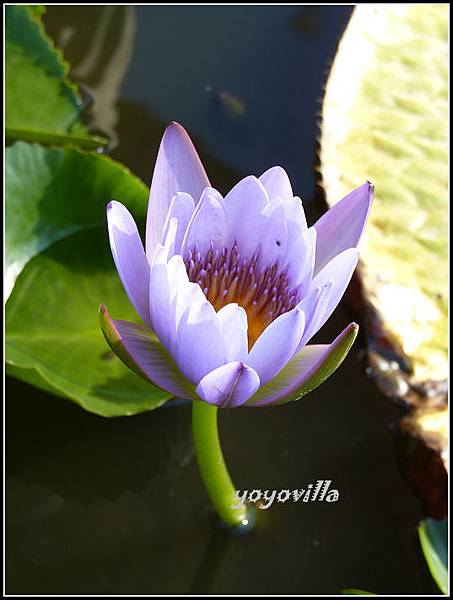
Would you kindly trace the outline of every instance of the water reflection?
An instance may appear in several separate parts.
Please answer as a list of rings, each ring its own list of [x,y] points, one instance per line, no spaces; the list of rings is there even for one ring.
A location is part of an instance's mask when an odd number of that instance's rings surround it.
[[[277,163],[286,168],[298,194],[309,202],[315,190],[314,166],[317,129],[316,118],[321,108],[320,102],[329,64],[353,7],[344,5],[304,7],[292,6],[156,6],[133,6],[138,24],[134,40],[134,51],[123,78],[122,64],[116,67],[112,39],[114,27],[99,56],[99,60],[89,79],[81,81],[92,90],[102,79],[102,73],[118,70],[118,81],[122,76],[121,97],[123,102],[144,105],[156,121],[165,124],[173,120],[181,122],[210,157],[239,175],[259,174]],[[108,8],[85,5],[69,10],[66,6],[49,7],[47,21],[50,33],[58,37],[69,23],[75,32],[65,46],[65,53],[77,72],[96,36],[95,23],[107,19]],[[135,137],[136,153],[146,153],[153,142],[144,131]],[[294,27],[294,20],[301,19],[301,11],[310,28]],[[121,143],[131,144],[131,133],[119,137]],[[220,97],[205,91],[209,85]],[[126,39],[127,27],[123,24],[122,37]],[[115,21],[118,30],[121,20],[119,15]],[[119,14],[125,7],[114,7]],[[240,118],[231,118],[240,111]]]
[[[15,480],[19,479],[24,485],[45,487],[66,500],[76,500],[89,503],[99,498],[114,499],[127,491],[140,492],[153,486],[153,479],[163,472],[178,472],[192,460],[193,453],[190,404],[183,404],[172,410],[165,410],[126,418],[106,419],[87,413],[65,401],[51,397],[17,380],[7,379],[7,395],[14,400],[8,407],[8,431],[21,431],[20,436],[9,434],[8,474]],[[18,400],[32,396],[33,403]],[[45,422],[45,427],[36,428],[36,422]],[[33,448],[33,461],[28,455]]]
[[[74,79],[82,84],[84,91],[91,100],[87,124],[92,132],[96,131],[108,137],[110,141],[110,150],[118,145],[117,127],[119,118],[118,102],[124,77],[133,53],[136,28],[135,10],[133,6],[104,5],[106,6],[74,6],[71,23],[61,28],[56,36],[57,42],[67,56],[73,56],[71,74]],[[50,10],[46,19],[48,30],[52,31],[58,24],[58,13]]]
[[[321,16],[320,6],[311,5],[306,5],[300,7],[298,12],[289,19],[290,28],[304,36],[308,34],[315,34],[317,29],[319,26],[319,20]]]
[[[190,451],[190,405],[184,405],[127,418],[101,419],[57,398],[44,395],[19,382],[8,382],[7,496],[8,588],[11,593],[140,594],[211,593],[333,593],[352,585],[389,593],[417,593],[432,586],[416,544],[415,527],[422,511],[402,482],[395,461],[391,436],[385,426],[396,413],[362,377],[353,353],[342,368],[341,377],[333,377],[304,401],[276,409],[239,409],[221,413],[220,429],[226,457],[238,489],[267,489],[296,488],[319,477],[333,479],[342,496],[336,504],[275,503],[269,511],[259,511],[266,521],[249,536],[225,540],[212,526],[211,507]],[[343,325],[337,316],[326,335]]]
[[[198,569],[196,570],[194,578],[189,587],[188,593],[197,595],[202,594],[209,594],[212,590],[226,557],[228,551],[231,547],[234,539],[230,533],[217,528],[213,528],[209,541],[202,556]]]

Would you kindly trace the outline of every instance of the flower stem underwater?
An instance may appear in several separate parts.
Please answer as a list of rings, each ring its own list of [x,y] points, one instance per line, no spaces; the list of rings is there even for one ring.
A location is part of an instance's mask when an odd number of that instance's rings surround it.
[[[209,496],[221,521],[231,529],[248,529],[249,523],[249,516],[246,504],[239,508],[231,508],[237,505],[237,498],[235,490],[225,463],[219,439],[217,419],[217,407],[201,401],[193,401],[192,423],[195,453],[202,478]]]

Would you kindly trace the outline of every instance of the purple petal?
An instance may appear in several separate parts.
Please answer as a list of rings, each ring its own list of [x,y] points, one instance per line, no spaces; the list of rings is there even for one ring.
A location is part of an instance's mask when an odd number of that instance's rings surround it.
[[[226,217],[222,204],[211,192],[212,188],[207,188],[203,193],[199,203],[195,210],[189,223],[181,247],[181,252],[182,256],[186,257],[189,250],[191,251],[196,244],[201,256],[205,256],[213,244],[214,248],[223,248],[225,241],[227,228]]]
[[[287,268],[288,279],[292,287],[300,286],[300,294],[305,295],[308,291],[313,273],[315,259],[316,237],[316,229],[313,226],[301,235],[287,254],[285,261]]]
[[[169,304],[165,309],[168,315],[167,320],[169,331],[167,339],[168,341],[167,349],[174,355],[176,354],[176,334],[179,321],[183,313],[191,303],[206,301],[205,297],[199,285],[194,283],[189,282],[184,262],[180,255],[175,255],[168,261],[167,268],[167,274],[169,298]]]
[[[112,320],[105,306],[101,305],[100,310],[100,317],[101,327],[106,340],[114,353],[119,357],[122,362],[140,376],[175,396],[190,399],[196,398],[194,387],[186,380],[177,368],[169,354],[159,342],[150,329],[144,326],[120,320]]]
[[[175,253],[179,254],[182,242],[189,222],[195,209],[194,200],[189,194],[179,192],[174,195],[170,205],[163,231],[163,235],[162,239],[165,240],[171,219],[176,217],[177,223],[177,231],[175,241]]]
[[[205,302],[206,299],[201,288],[197,283],[190,282],[179,287],[177,291],[173,296],[171,301],[172,305],[172,317],[176,332],[182,316],[184,313],[192,304]]]
[[[295,356],[275,378],[260,388],[246,405],[255,407],[275,405],[298,399],[313,390],[324,381],[337,369],[348,353],[357,335],[358,327],[355,323],[351,323],[343,331],[331,344],[306,346]]]
[[[304,311],[306,321],[303,335],[296,351],[297,352],[311,339],[320,328],[320,324],[326,312],[332,287],[333,287],[333,281],[329,280],[325,284],[314,289],[298,304],[299,308]]]
[[[107,206],[107,215],[110,245],[117,270],[129,299],[144,322],[150,325],[150,317],[148,301],[149,292],[150,267],[145,254],[143,245],[134,220],[128,210],[120,202],[112,201]]]
[[[333,283],[329,293],[328,300],[323,316],[316,325],[316,329],[313,334],[321,328],[335,309],[343,296],[358,262],[358,251],[355,247],[344,251],[331,260],[313,279],[311,285],[312,289],[325,286],[331,279]]]
[[[208,195],[216,199],[222,206],[223,208],[224,204],[224,199],[220,192],[214,188],[208,186],[204,188],[202,195],[200,198],[200,201],[203,196],[204,195]]]
[[[184,262],[180,255],[176,254],[168,261],[167,269],[170,295],[171,300],[180,289],[188,285],[189,285],[189,280]]]
[[[284,202],[280,198],[276,198],[265,206],[258,218],[249,231],[249,243],[251,247],[260,249],[259,258],[259,263],[264,269],[276,263],[280,257],[285,258],[287,249],[287,224],[285,214]]]
[[[271,201],[277,198],[279,198],[286,202],[288,200],[293,198],[293,193],[288,175],[283,168],[279,166],[276,166],[269,169],[259,177],[259,180],[263,185],[266,190]]]
[[[260,380],[258,375],[253,369],[241,362],[231,362],[216,369],[207,374],[199,383],[196,388],[196,392],[201,399],[211,404],[224,408],[231,408],[239,406],[245,403],[256,391],[260,385]]]
[[[288,234],[288,249],[290,249],[293,245],[304,233],[307,229],[307,223],[304,210],[301,199],[297,196],[290,199],[285,202],[285,210],[287,222]]]
[[[373,196],[374,187],[371,183],[367,182],[346,196],[321,217],[315,224],[318,233],[316,253],[315,275],[330,261],[337,255],[349,248],[354,248],[358,246],[363,231],[366,224]]]
[[[285,207],[286,215],[288,220],[296,222],[299,226],[300,231],[301,233],[307,229],[307,223],[302,201],[300,197],[295,196],[285,201]]]
[[[225,241],[226,247],[230,248],[236,240],[239,248],[239,254],[243,257],[250,257],[255,252],[256,248],[250,240],[250,234],[253,229],[255,223],[262,211],[269,201],[267,193],[261,182],[256,177],[250,176],[239,181],[224,198],[224,204],[227,221],[227,237]]]
[[[248,329],[247,316],[245,310],[236,303],[230,303],[222,308],[217,312],[217,316],[225,343],[226,361],[245,361],[248,353],[248,340],[247,333]]]
[[[177,330],[175,359],[181,371],[192,383],[197,384],[208,373],[225,363],[225,345],[215,311],[211,304],[207,300],[203,302],[192,304],[185,310],[180,319]]]
[[[165,230],[163,238],[163,245],[165,249],[167,259],[175,255],[176,238],[177,234],[178,226],[178,222],[176,218],[172,217],[169,221],[168,226]]]
[[[161,243],[164,226],[171,201],[176,192],[184,192],[189,193],[197,204],[204,188],[210,185],[203,166],[193,145],[187,133],[182,126],[176,123],[171,123],[165,130],[160,146],[151,184],[147,219],[146,242],[146,254],[151,261],[157,244]]]
[[[263,385],[275,376],[293,356],[297,348],[303,333],[305,320],[304,313],[297,307],[292,310],[281,315],[276,319],[267,327],[254,344],[250,352],[246,363],[253,368],[258,374]]]
[[[189,282],[184,262],[180,255],[175,255],[167,262],[167,250],[159,243],[154,255],[150,278],[150,304],[151,326],[163,345],[171,352],[175,353],[177,326],[182,314],[192,302],[206,302],[206,299],[199,285]]]
[[[149,292],[149,306],[151,326],[161,342],[165,347],[169,348],[171,341],[171,335],[172,331],[171,324],[170,297],[170,288],[168,278],[167,251],[163,246],[159,244],[156,249],[154,255],[150,273]]]

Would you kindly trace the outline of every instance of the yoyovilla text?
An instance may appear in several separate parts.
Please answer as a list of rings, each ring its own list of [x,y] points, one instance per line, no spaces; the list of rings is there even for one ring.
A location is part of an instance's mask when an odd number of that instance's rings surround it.
[[[281,503],[289,501],[297,502],[300,501],[307,503],[316,501],[321,502],[325,501],[330,503],[337,502],[339,498],[339,491],[336,489],[329,489],[333,480],[317,480],[316,484],[310,483],[303,489],[296,489],[292,490],[286,489],[278,490],[263,490],[259,489],[247,490],[242,491],[238,490],[236,492],[238,503],[231,506],[234,509],[238,509],[246,502],[252,503],[259,508],[265,510],[271,507],[274,501]]]

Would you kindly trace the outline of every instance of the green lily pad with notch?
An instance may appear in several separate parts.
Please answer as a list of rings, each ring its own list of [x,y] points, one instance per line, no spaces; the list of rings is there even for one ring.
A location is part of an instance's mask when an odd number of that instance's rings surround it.
[[[428,381],[445,382],[448,371],[448,36],[448,6],[440,4],[374,4],[357,6],[343,36],[328,80],[324,102],[321,144],[321,172],[328,203],[332,205],[352,189],[367,179],[374,183],[376,194],[361,253],[360,277],[366,299],[373,312],[368,324],[370,336],[383,357],[390,345],[394,349],[400,365],[405,365],[400,374],[409,384],[422,385]],[[402,393],[408,388],[405,384],[400,386]]]
[[[41,19],[42,7],[30,7],[18,5],[5,6],[5,94],[6,100],[5,113],[6,129],[5,134],[8,139],[21,139],[26,141],[46,143],[72,143],[84,147],[94,149],[107,143],[105,139],[90,135],[80,120],[82,101],[78,88],[68,77],[69,65],[64,59],[61,51],[57,49],[45,32]]]
[[[142,380],[126,368],[109,350],[99,326],[98,311],[100,303],[106,303],[113,314],[119,318],[138,322],[139,318],[126,296],[115,268],[108,241],[105,206],[112,198],[123,202],[141,224],[145,219],[148,196],[147,187],[124,167],[105,156],[87,153],[71,148],[47,148],[20,142],[7,149],[6,222],[6,257],[7,277],[13,271],[15,282],[6,306],[6,351],[7,373],[74,401],[87,410],[103,416],[128,415],[156,408],[170,398],[169,394]]]

